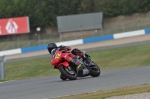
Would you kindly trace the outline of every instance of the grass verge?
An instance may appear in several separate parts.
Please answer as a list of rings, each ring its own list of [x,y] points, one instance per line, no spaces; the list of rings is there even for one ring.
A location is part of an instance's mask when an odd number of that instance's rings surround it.
[[[142,84],[144,85],[137,86],[133,86],[121,88],[114,89],[110,90],[100,91],[89,93],[80,94],[76,95],[72,95],[63,97],[53,98],[49,98],[52,99],[105,99],[109,97],[115,96],[119,96],[131,94],[136,94],[146,92],[150,92],[150,84]]]

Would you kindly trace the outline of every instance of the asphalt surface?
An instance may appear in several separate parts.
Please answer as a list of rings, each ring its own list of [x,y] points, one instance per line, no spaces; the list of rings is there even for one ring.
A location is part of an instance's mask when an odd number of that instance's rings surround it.
[[[48,98],[61,96],[73,94],[77,94],[91,92],[101,90],[105,90],[117,88],[121,87],[138,85],[143,84],[150,83],[150,78],[149,80],[150,74],[149,69],[150,71],[150,66],[143,66],[145,67],[131,68],[124,69],[112,70],[102,71],[101,76],[95,78],[88,76],[90,77],[78,78],[77,80],[71,81],[61,81],[59,78],[59,76],[55,76],[40,78],[28,79],[15,81],[11,81],[2,83],[0,83],[0,99],[46,99]]]

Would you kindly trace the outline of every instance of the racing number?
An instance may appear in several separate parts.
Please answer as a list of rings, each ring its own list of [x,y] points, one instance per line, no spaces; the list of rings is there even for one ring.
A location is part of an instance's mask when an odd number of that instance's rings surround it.
[[[55,59],[60,57],[62,55],[59,53],[57,53],[55,57]]]

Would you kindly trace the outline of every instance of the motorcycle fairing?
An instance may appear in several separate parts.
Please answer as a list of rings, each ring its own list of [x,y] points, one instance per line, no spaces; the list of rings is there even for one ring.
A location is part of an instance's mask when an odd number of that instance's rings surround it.
[[[66,61],[63,62],[62,61],[59,65],[55,65],[54,68],[54,69],[58,69],[59,66],[62,65],[66,67],[70,66],[68,65],[70,64]]]
[[[95,65],[95,63],[91,61],[90,63],[90,67],[91,66]]]
[[[66,67],[70,66],[68,65],[70,64],[66,61],[62,62],[58,65],[58,68],[61,64],[62,65]]]

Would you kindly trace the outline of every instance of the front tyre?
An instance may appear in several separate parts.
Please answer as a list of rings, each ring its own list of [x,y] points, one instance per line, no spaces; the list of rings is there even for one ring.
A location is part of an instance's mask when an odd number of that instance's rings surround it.
[[[99,76],[101,72],[100,68],[96,65],[94,65],[90,67],[91,71],[90,69],[90,76],[94,77],[98,77]]]
[[[65,80],[67,80],[67,77],[61,74],[60,77],[60,79]]]
[[[70,66],[66,67],[62,65],[60,65],[59,68],[58,68],[62,75],[63,75],[70,80],[76,80],[77,78],[77,74]]]

